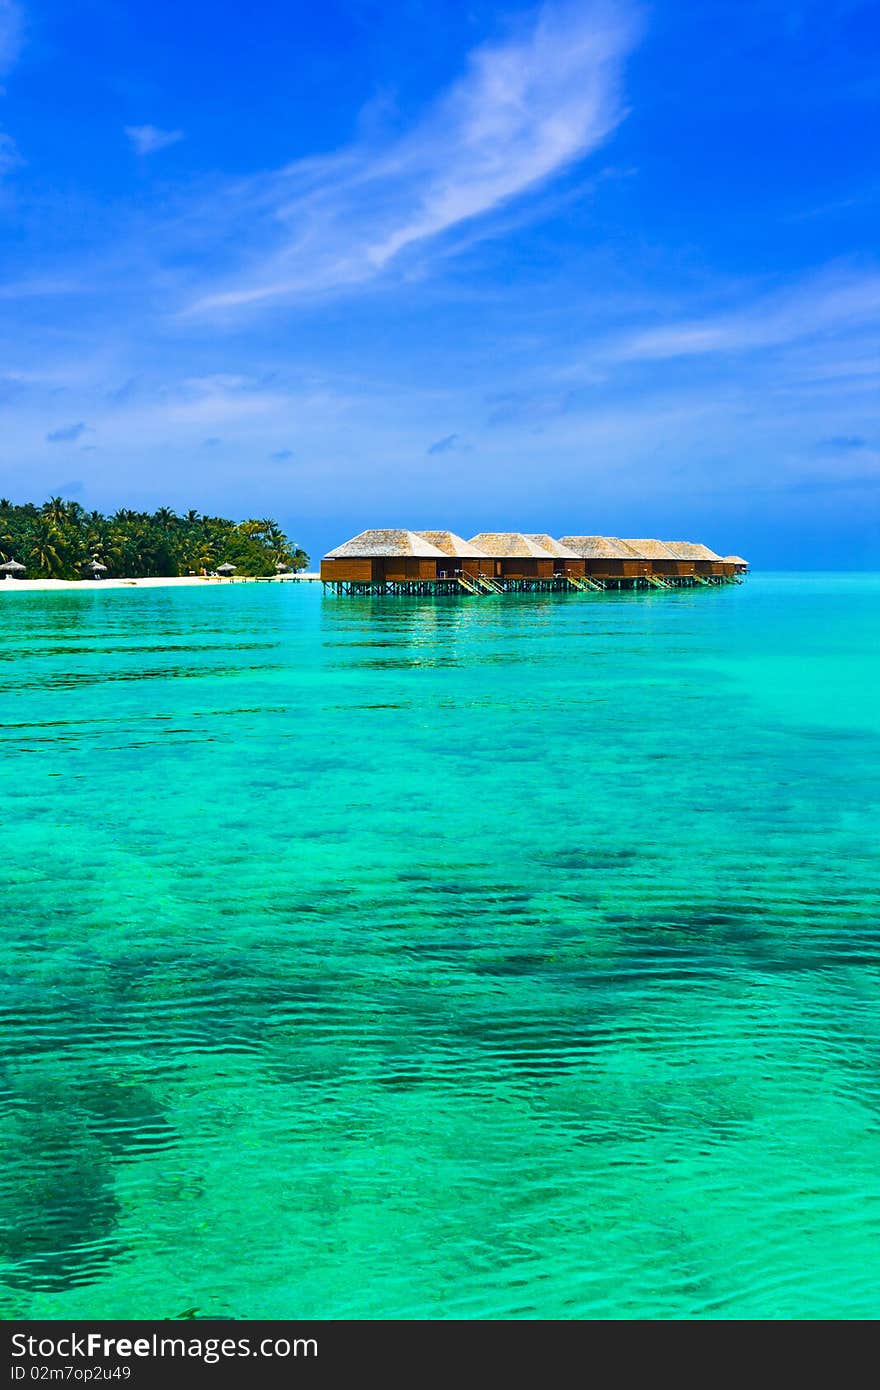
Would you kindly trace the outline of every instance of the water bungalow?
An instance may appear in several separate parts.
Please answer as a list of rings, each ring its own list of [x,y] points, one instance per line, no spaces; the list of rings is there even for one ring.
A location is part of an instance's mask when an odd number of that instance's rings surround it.
[[[320,577],[326,589],[342,594],[395,594],[489,593],[618,588],[666,588],[703,583],[737,582],[734,560],[724,561],[705,546],[689,543],[570,535],[557,539],[546,533],[481,532],[467,540],[449,530],[416,531],[403,529],[367,530],[332,550],[321,561]]]
[[[643,565],[628,547],[615,537],[566,535],[561,538],[563,544],[585,560],[585,576],[602,587],[634,587],[643,577]]]
[[[480,549],[494,562],[493,577],[500,582],[504,590],[521,589],[532,589],[552,584],[554,578],[555,556],[543,546],[523,533],[498,533],[484,532],[472,537],[470,543]]]
[[[585,572],[585,562],[582,557],[562,542],[546,533],[525,533],[527,539],[542,547],[552,555],[554,560],[554,579],[584,580]]]
[[[329,584],[339,592],[349,593],[422,592],[425,585],[448,584],[447,580],[438,581],[438,568],[449,563],[450,557],[420,533],[404,529],[367,530],[329,552],[322,560],[320,574],[325,587]]]
[[[619,543],[633,554],[640,563],[640,576],[652,580],[667,580],[681,577],[678,566],[680,562],[662,541],[654,539],[636,539],[622,538]]]
[[[436,578],[441,581],[448,580],[461,583],[461,587],[467,587],[468,581],[472,585],[479,585],[481,579],[494,575],[494,566],[490,556],[452,531],[425,531],[416,533],[441,552],[445,558],[445,563],[437,561]]]
[[[674,541],[666,541],[665,545],[675,558],[684,562],[691,567],[690,572],[695,579],[710,582],[718,582],[724,579],[732,579],[734,575],[733,567],[725,564],[721,557],[701,543]]]
[[[748,573],[749,567],[749,562],[741,557],[736,555],[723,556],[723,563],[726,565],[732,565],[735,574],[744,574]]]

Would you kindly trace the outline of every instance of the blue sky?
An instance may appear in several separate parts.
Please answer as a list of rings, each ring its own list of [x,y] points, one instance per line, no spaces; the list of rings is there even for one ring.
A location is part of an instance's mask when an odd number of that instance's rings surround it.
[[[400,0],[145,5],[136,0],[0,0],[0,493],[22,501],[61,492],[92,508],[175,506],[231,515],[275,515],[314,556],[368,525],[539,530],[700,539],[768,566],[880,567],[880,165],[877,158],[880,28],[871,4],[661,0],[653,5],[558,3],[534,6]]]

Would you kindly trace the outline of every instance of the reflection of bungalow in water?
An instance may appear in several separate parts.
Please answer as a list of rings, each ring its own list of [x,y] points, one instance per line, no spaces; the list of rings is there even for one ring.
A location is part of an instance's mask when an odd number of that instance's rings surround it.
[[[619,543],[631,552],[641,564],[641,575],[646,578],[655,576],[668,578],[678,576],[679,572],[677,559],[664,543],[655,539],[636,539],[622,538]]]
[[[481,550],[452,531],[423,531],[416,533],[441,552],[444,557],[444,562],[437,562],[436,575],[438,579],[459,580],[463,578],[475,580],[482,572],[491,575],[493,571],[491,560]]]
[[[447,563],[449,557],[421,534],[405,529],[387,530],[367,530],[327,553],[321,563],[321,580],[335,584],[376,586],[383,588],[388,584],[413,584],[436,581],[440,562]]]
[[[749,567],[749,562],[741,557],[736,555],[730,555],[723,558],[724,564],[732,566],[736,574],[744,574],[748,573]]]
[[[555,559],[552,553],[522,533],[481,533],[471,538],[470,543],[490,558],[493,568],[488,571],[489,576],[513,587],[527,586],[538,581],[553,581]]]
[[[663,543],[676,559],[684,563],[683,572],[705,579],[731,578],[734,570],[723,561],[721,557],[701,543],[673,541]]]
[[[639,578],[642,569],[641,562],[615,537],[567,535],[561,538],[561,543],[584,560],[586,577],[601,581],[621,581]]]
[[[539,545],[552,555],[554,562],[553,573],[555,578],[583,578],[585,574],[585,565],[582,557],[558,540],[546,533],[526,533],[526,539]]]

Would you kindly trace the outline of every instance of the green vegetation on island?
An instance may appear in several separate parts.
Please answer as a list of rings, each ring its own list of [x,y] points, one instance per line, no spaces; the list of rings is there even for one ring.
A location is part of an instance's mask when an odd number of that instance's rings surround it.
[[[183,517],[164,507],[150,513],[122,509],[108,517],[55,496],[41,506],[30,503],[17,505],[0,498],[0,564],[17,561],[29,578],[80,579],[92,559],[104,566],[108,577],[170,577],[214,572],[220,565],[232,565],[240,576],[260,576],[307,568],[309,556],[292,542],[273,519],[252,519],[237,523],[221,517],[204,516],[191,509]]]

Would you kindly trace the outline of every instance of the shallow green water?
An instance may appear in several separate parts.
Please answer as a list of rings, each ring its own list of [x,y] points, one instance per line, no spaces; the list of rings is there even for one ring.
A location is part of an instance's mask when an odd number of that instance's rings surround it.
[[[310,585],[0,596],[2,991],[0,1315],[165,1317],[189,1310],[242,1317],[699,1317],[876,1316],[880,1309],[880,875],[876,821],[880,793],[879,576],[761,576],[722,591],[430,601],[326,599]]]

